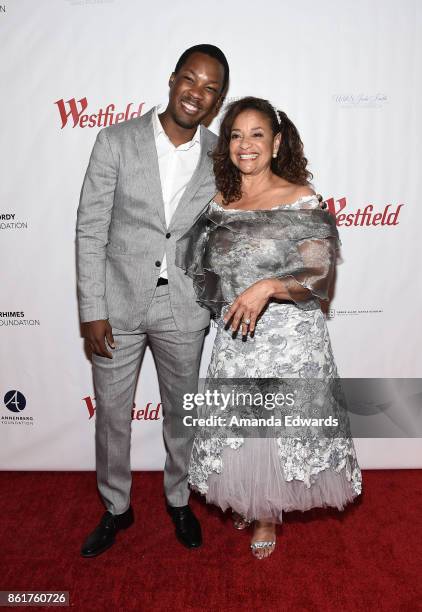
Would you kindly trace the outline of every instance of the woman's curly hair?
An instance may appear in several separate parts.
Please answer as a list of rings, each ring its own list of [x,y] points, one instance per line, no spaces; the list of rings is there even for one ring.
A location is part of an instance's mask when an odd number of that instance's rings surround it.
[[[216,147],[211,155],[213,162],[216,186],[223,196],[223,201],[226,205],[241,198],[241,174],[238,168],[231,162],[229,150],[232,127],[237,116],[241,113],[248,110],[254,110],[263,114],[269,119],[274,136],[281,131],[282,138],[280,147],[276,158],[272,158],[271,165],[272,172],[292,183],[299,185],[308,185],[313,176],[311,172],[307,170],[307,160],[304,155],[303,145],[297,129],[284,112],[274,109],[270,102],[264,99],[253,97],[245,97],[230,104],[225,113],[220,128],[220,133]]]

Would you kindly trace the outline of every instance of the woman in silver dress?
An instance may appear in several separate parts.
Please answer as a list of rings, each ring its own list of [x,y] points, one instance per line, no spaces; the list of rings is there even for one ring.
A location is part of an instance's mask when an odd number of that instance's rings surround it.
[[[327,420],[300,421],[303,427],[289,428],[285,419],[293,410],[285,406],[279,413],[283,427],[253,435],[238,427],[239,419],[233,421],[233,406],[225,411],[225,421],[198,427],[193,447],[189,479],[192,487],[206,496],[207,502],[232,510],[236,527],[241,530],[253,522],[252,551],[256,558],[268,557],[276,546],[276,523],[282,523],[282,512],[332,506],[341,510],[361,493],[361,478],[325,320],[319,300],[326,300],[334,270],[338,237],[335,221],[327,211],[321,209],[318,198],[309,185],[310,175],[299,134],[284,112],[276,111],[267,100],[249,97],[232,103],[225,112],[213,161],[218,193],[190,231],[178,241],[176,261],[194,280],[199,302],[214,313],[217,323],[217,332],[207,376],[208,388],[226,390],[228,379],[233,379],[233,387],[245,391],[241,383],[247,381],[255,390],[268,382],[268,389],[288,384],[298,400],[293,413],[302,417],[335,417],[339,426],[332,435]],[[221,406],[208,407],[202,416],[222,416]],[[256,409],[250,405],[244,411],[256,417]]]

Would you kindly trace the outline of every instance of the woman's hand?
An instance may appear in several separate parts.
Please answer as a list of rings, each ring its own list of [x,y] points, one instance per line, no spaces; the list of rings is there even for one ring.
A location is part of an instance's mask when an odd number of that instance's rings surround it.
[[[256,282],[238,296],[233,303],[225,315],[223,320],[227,323],[232,318],[231,327],[235,333],[241,324],[242,334],[245,337],[249,331],[251,335],[255,329],[257,319],[271,297],[281,291],[285,291],[282,281],[275,279],[267,279]]]

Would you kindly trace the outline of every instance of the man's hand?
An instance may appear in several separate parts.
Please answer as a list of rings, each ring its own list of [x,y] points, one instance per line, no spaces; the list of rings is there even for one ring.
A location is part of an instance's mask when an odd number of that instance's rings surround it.
[[[320,194],[316,194],[319,202],[319,207],[322,209],[327,209],[327,205],[326,201],[323,200],[323,196]]]
[[[108,320],[98,320],[81,324],[82,331],[82,335],[88,342],[91,348],[92,352],[100,356],[112,359],[112,354],[107,349],[105,339],[107,339],[108,345],[114,348],[114,339],[112,333],[112,328]]]

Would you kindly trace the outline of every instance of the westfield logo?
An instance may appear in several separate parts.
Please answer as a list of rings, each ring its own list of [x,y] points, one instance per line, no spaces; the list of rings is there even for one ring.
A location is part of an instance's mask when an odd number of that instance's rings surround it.
[[[325,200],[328,207],[329,212],[335,217],[337,226],[359,226],[363,227],[370,226],[395,226],[399,224],[399,216],[404,204],[387,204],[382,209],[377,211],[373,204],[368,204],[363,207],[351,212],[347,211],[343,212],[347,206],[347,201],[345,196],[336,200],[332,198]]]
[[[125,110],[117,111],[115,104],[111,103],[104,108],[99,109],[93,113],[86,112],[88,107],[88,102],[86,97],[79,100],[73,98],[67,101],[61,99],[53,103],[58,107],[60,117],[62,130],[68,123],[74,127],[84,128],[105,127],[137,117],[141,115],[144,102],[140,102],[136,108],[132,102],[127,104]]]
[[[161,403],[154,405],[149,401],[144,408],[140,409],[133,402],[132,415],[132,420],[150,420],[155,421],[161,418],[160,414],[162,406]],[[88,396],[83,398],[89,415],[89,420],[95,416],[96,408],[94,402],[95,398],[90,397],[92,396]]]

